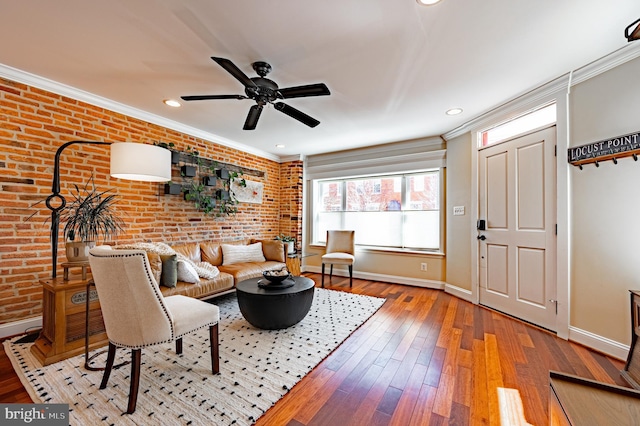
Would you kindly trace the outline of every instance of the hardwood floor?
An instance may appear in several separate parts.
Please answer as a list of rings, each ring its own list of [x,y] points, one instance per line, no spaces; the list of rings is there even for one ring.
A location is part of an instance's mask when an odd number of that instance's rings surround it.
[[[429,425],[452,424],[458,425],[499,424],[500,406],[498,388],[516,389],[522,399],[524,416],[529,423],[536,425],[548,424],[549,369],[627,387],[619,372],[624,363],[580,346],[557,338],[553,334],[438,291],[371,281],[354,279],[353,290],[349,289],[348,279],[333,276],[333,282],[327,288],[387,298],[381,309],[256,422],[257,426],[368,425]],[[30,402],[30,398],[20,383],[3,349],[0,353],[0,402]],[[305,274],[320,283],[319,274]]]

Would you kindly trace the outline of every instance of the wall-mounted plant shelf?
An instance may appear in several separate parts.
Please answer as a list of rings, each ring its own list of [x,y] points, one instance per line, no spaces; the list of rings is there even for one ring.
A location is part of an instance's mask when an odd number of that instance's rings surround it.
[[[183,193],[185,201],[193,204],[196,209],[206,214],[214,214],[218,217],[232,215],[238,212],[237,205],[238,201],[230,190],[232,180],[237,185],[246,186],[245,180],[241,176],[245,174],[258,177],[264,177],[264,172],[219,162],[199,156],[198,151],[191,149],[184,151],[177,151],[165,144],[165,148],[172,150],[172,163],[174,167],[174,178],[178,181],[165,184],[164,193],[168,195]]]

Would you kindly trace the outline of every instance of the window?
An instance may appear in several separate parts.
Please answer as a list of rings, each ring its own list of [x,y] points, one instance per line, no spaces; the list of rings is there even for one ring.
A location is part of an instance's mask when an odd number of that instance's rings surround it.
[[[556,123],[556,104],[551,104],[495,127],[481,133],[481,147],[483,147],[500,142],[552,123]]]
[[[440,170],[432,170],[418,173],[344,179],[314,180],[314,203],[313,239],[314,243],[325,243],[327,229],[355,229],[356,245],[424,250],[439,250],[440,243]]]

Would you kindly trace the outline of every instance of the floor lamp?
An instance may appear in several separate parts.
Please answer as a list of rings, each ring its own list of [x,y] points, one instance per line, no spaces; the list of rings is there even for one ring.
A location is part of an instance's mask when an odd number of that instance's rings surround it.
[[[68,147],[72,145],[88,144],[97,145],[110,145],[110,173],[112,177],[131,180],[154,182],[166,182],[171,180],[171,152],[167,149],[154,145],[139,143],[118,143],[95,141],[70,141],[59,147],[55,154],[52,187],[52,192],[46,199],[45,204],[51,211],[51,227],[50,236],[52,252],[52,278],[57,277],[57,259],[60,213],[66,205],[66,199],[60,193],[60,155]]]

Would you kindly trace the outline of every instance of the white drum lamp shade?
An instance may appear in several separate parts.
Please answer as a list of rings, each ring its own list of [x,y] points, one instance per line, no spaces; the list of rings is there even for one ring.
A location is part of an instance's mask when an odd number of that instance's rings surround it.
[[[171,180],[171,152],[167,149],[154,145],[139,143],[111,143],[111,158],[110,162],[111,176],[117,178],[131,180],[153,182],[166,182]]]

